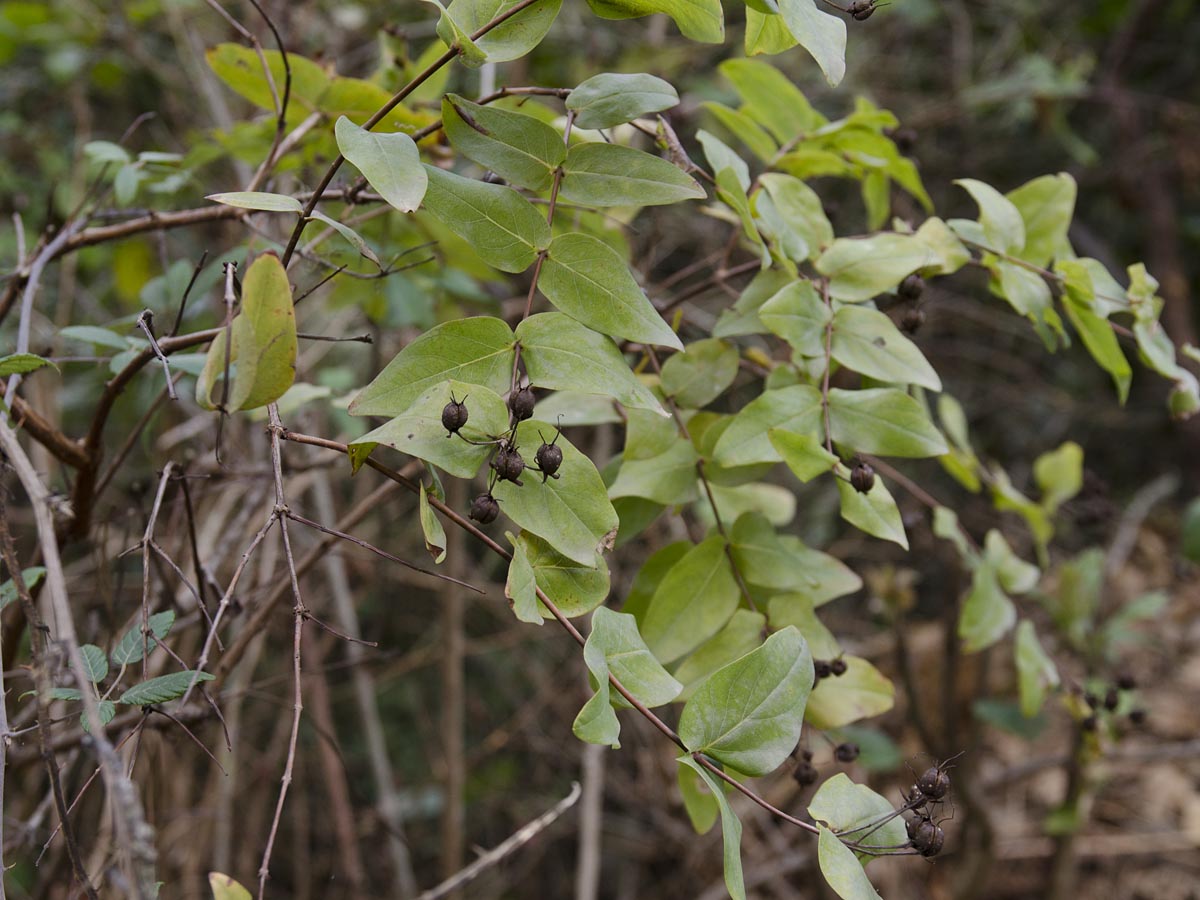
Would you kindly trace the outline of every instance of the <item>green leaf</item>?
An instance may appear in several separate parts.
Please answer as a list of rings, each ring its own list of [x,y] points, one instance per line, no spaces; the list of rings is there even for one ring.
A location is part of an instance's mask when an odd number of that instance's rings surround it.
[[[964,643],[964,651],[970,653],[977,652],[997,642],[1012,628],[1016,621],[1016,610],[1012,602],[1001,589],[995,569],[991,564],[985,562],[975,569],[971,589],[963,605],[958,627],[958,634]]]
[[[803,725],[805,705],[813,685],[813,664],[807,645],[799,631],[789,627],[770,636],[760,647],[719,669],[698,688],[684,707],[679,724],[679,736],[690,751],[702,753],[751,776],[765,775],[777,768],[795,748]]]
[[[662,663],[668,664],[686,655],[721,630],[732,616],[740,601],[740,593],[727,557],[724,552],[724,539],[717,533],[690,550],[670,568],[657,587],[640,622],[640,630],[648,646]]]
[[[716,799],[709,789],[707,783],[703,781],[693,768],[680,765],[677,770],[677,781],[686,811],[693,827],[698,834],[705,834],[712,828],[720,814],[720,807]]]
[[[870,491],[865,494],[859,492],[849,483],[850,471],[839,464],[839,476],[836,480],[842,518],[866,533],[898,544],[907,551],[909,544],[899,510],[881,477],[877,476]]]
[[[53,687],[49,692],[48,699],[62,701],[77,701],[82,699],[82,694],[80,690],[74,688],[60,687]]]
[[[783,17],[790,32],[818,64],[830,86],[838,86],[845,74],[846,24],[842,19],[818,10],[816,0],[779,0],[780,13]]]
[[[900,384],[915,384],[939,392],[942,386],[939,376],[915,344],[901,333],[888,316],[876,310],[853,306],[844,306],[835,313],[833,319],[832,356],[840,364],[877,380]]]
[[[718,68],[722,75],[732,83],[743,102],[742,110],[770,132],[781,143],[790,141],[802,133],[815,129],[825,121],[812,107],[801,91],[779,70],[765,62],[746,59],[731,59],[721,63]],[[759,180],[766,186],[768,179],[786,179],[790,177],[765,174]],[[776,21],[783,24],[780,16],[765,16]],[[792,37],[789,47],[796,43]],[[751,20],[748,9],[748,27]]]
[[[738,412],[733,422],[720,437],[714,451],[715,460],[723,466],[729,467],[764,462],[779,462],[782,458],[766,436],[773,429],[818,437],[822,431],[822,404],[820,391],[809,385],[794,385],[782,389],[766,391]]]
[[[130,343],[126,338],[109,329],[93,326],[68,326],[59,330],[59,336],[81,341],[95,345],[123,351],[130,349]]]
[[[107,676],[109,669],[108,661],[105,652],[99,647],[93,644],[85,644],[80,647],[83,663],[85,677],[94,684],[100,683]]]
[[[507,531],[505,535],[513,547],[513,556],[509,566],[504,592],[509,601],[518,620],[528,623],[542,625],[543,617],[539,611],[539,601],[536,594],[536,585],[534,572],[521,541]]]
[[[576,112],[575,124],[582,129],[603,129],[627,122],[645,115],[672,108],[680,102],[674,87],[665,81],[649,74],[625,74],[603,73],[588,78],[572,91],[565,102],[566,109]]]
[[[878,828],[874,828],[874,823],[894,810],[893,804],[885,798],[865,785],[855,783],[844,773],[838,773],[825,781],[817,791],[808,807],[808,812],[815,821],[822,822],[834,832],[866,847],[889,848],[906,845],[908,840],[903,817],[897,816]],[[865,854],[858,854],[864,865],[871,859]]]
[[[769,164],[776,154],[779,148],[774,138],[747,113],[732,109],[717,101],[706,101],[702,105],[728,132],[736,136],[742,143],[748,149],[763,162]]]
[[[985,540],[985,559],[995,569],[1000,586],[1004,591],[1014,594],[1024,594],[1030,592],[1037,586],[1040,576],[1038,567],[1019,558],[1011,549],[1001,533],[993,528],[987,534]]]
[[[714,672],[757,648],[762,642],[766,619],[762,614],[745,609],[738,609],[733,616],[717,634],[702,644],[675,669],[675,677],[685,686],[679,697],[686,701],[705,679]]]
[[[290,283],[279,258],[271,251],[258,257],[249,268],[243,281],[241,310],[233,319],[230,329],[231,347],[228,356],[232,380],[225,405],[226,410],[251,409],[268,405],[283,395],[294,381],[297,350],[296,324]],[[216,385],[225,378],[227,338],[223,332],[211,344],[196,389],[197,402],[205,409],[216,409],[223,398]]]
[[[429,463],[456,477],[471,479],[496,447],[490,441],[509,430],[509,412],[504,400],[487,388],[458,381],[448,381],[432,386],[403,413],[376,429],[350,442],[350,446],[382,444]],[[441,413],[452,397],[467,404],[469,419],[460,432],[465,439],[450,436],[441,423]]]
[[[1097,312],[1096,294],[1091,273],[1088,267],[1081,260],[1059,260],[1055,266],[1056,273],[1062,276],[1064,289],[1063,308],[1094,360],[1111,375],[1117,388],[1120,401],[1123,405],[1127,399],[1132,377],[1132,370],[1120,346],[1115,333],[1105,318]]]
[[[626,19],[661,13],[668,15],[676,24],[683,35],[692,40],[705,43],[722,43],[724,36],[724,25],[723,12],[719,0],[588,0],[588,4],[594,14],[605,19]]]
[[[252,900],[252,896],[248,890],[230,876],[215,872],[210,872],[208,877],[210,886],[213,896],[213,900]]]
[[[367,387],[362,390],[350,405],[349,410],[352,415],[396,416],[406,411],[418,398],[435,386],[449,380],[483,386],[498,394],[509,390],[512,373],[515,336],[504,320],[490,317],[471,317],[443,323],[429,330],[406,346]]]
[[[373,189],[393,207],[402,212],[411,212],[419,207],[427,189],[429,179],[420,161],[419,152],[412,138],[400,132],[388,134],[367,131],[343,116],[335,124],[336,139],[341,154],[361,172]]]
[[[566,152],[562,136],[553,128],[534,117],[513,111],[475,104],[455,94],[447,94],[442,101],[443,128],[452,145],[465,156],[517,186],[541,192],[550,187],[554,171],[565,160]]]
[[[112,721],[116,714],[116,705],[114,701],[103,699],[98,700],[98,712],[101,723],[105,725]],[[85,733],[90,733],[90,728],[86,711],[80,713],[80,725]]]
[[[443,525],[430,504],[426,489],[423,482],[420,484],[419,501],[419,517],[426,549],[438,565],[446,559],[446,537]]]
[[[1028,718],[1035,716],[1041,710],[1048,688],[1059,685],[1059,675],[1053,660],[1046,654],[1037,636],[1033,623],[1027,619],[1021,621],[1017,627],[1014,650],[1017,673],[1021,713]]]
[[[742,225],[745,236],[759,248],[763,268],[770,264],[770,254],[757,225],[751,205],[744,186],[740,181],[738,174],[733,167],[725,167],[718,171],[715,179],[718,198],[736,213]]]
[[[428,178],[428,187],[423,200],[423,206],[448,228],[469,243],[484,261],[502,271],[514,273],[523,271],[531,265],[539,252],[548,248],[551,241],[550,229],[545,219],[531,203],[513,189],[505,186],[484,183],[425,165]]]
[[[678,758],[677,762],[695,771],[708,787],[711,795],[719,807],[721,816],[723,837],[723,863],[725,883],[731,900],[746,900],[740,849],[742,829],[740,821],[730,806],[719,782],[697,762],[688,755]]]
[[[1067,173],[1037,177],[1008,193],[1006,197],[1019,212],[1024,226],[1025,240],[1018,257],[1034,265],[1044,267],[1067,246],[1067,234],[1073,215],[1077,190],[1075,180]]]
[[[610,576],[604,557],[598,553],[590,561],[583,563],[571,559],[558,552],[550,543],[527,531],[521,534],[518,539],[532,568],[536,583],[566,617],[576,617],[588,613],[605,601],[610,587]],[[538,601],[542,616],[551,615]]]
[[[1083,478],[1083,450],[1076,442],[1066,442],[1055,450],[1040,455],[1034,462],[1033,470],[1035,481],[1043,493],[1042,506],[1052,513],[1063,503],[1077,495],[1082,488]]]
[[[609,489],[610,498],[631,497],[641,497],[666,506],[690,502],[698,497],[696,462],[700,459],[691,442],[677,437],[664,452],[645,459],[631,459],[627,457],[622,461],[617,477]]]
[[[751,184],[748,165],[737,153],[713,135],[703,130],[698,130],[696,136],[704,151],[712,172],[717,175],[727,168],[732,170],[738,184],[744,192],[748,190]]]
[[[830,425],[834,441],[858,452],[892,456],[917,458],[941,455],[949,451],[945,441],[930,420],[924,405],[902,391],[895,389],[848,390],[835,388],[829,391]]]
[[[456,51],[463,64],[470,68],[477,68],[487,61],[487,54],[469,37],[474,30],[459,23],[456,17],[450,13],[441,0],[424,0],[441,10],[436,29],[437,35],[446,46]]]
[[[881,900],[880,895],[876,892],[854,852],[844,845],[834,833],[824,826],[819,826],[820,830],[818,841],[818,861],[822,874],[830,888],[843,900]]]
[[[768,618],[771,628],[777,631],[790,626],[795,627],[805,638],[814,659],[832,660],[842,654],[841,647],[830,631],[817,617],[812,599],[800,593],[789,593],[772,596],[768,604]]]
[[[807,482],[820,475],[831,470],[838,461],[838,457],[828,451],[818,439],[810,435],[799,434],[778,429],[769,429],[768,436],[773,447],[782,456],[783,460],[800,481]]]
[[[1045,318],[1047,311],[1052,308],[1052,295],[1048,286],[1042,276],[1022,266],[1002,260],[995,260],[991,265],[999,282],[992,285],[998,288],[1000,293],[1018,313],[1039,322]]]
[[[1189,503],[1182,517],[1181,534],[1181,554],[1188,560],[1194,563],[1200,564],[1200,498],[1196,498]],[[0,587],[0,596],[5,596],[4,587]],[[4,604],[0,603],[0,609]]]
[[[861,302],[896,287],[903,278],[917,270],[936,263],[936,256],[925,243],[914,236],[891,233],[882,233],[864,238],[841,238],[834,240],[815,262],[816,270],[830,279],[829,290],[833,298],[846,302]]]
[[[805,258],[814,258],[834,241],[834,234],[819,197],[814,190],[798,178],[783,173],[764,173],[758,179],[773,202],[780,217],[790,230],[803,241],[809,251]]]
[[[562,5],[562,0],[541,0],[530,7],[518,13],[477,40],[474,44],[485,53],[488,62],[505,62],[521,58],[539,44],[551,27]],[[448,9],[449,14],[468,34],[472,34],[515,5],[520,0],[453,0]]]
[[[952,274],[960,269],[970,261],[971,255],[958,236],[939,217],[929,217],[914,234],[914,238],[924,244],[932,253],[932,261],[927,265],[922,267],[922,273],[926,275]]]
[[[594,331],[627,340],[682,349],[679,339],[655,309],[637,283],[622,257],[605,242],[586,234],[573,233],[558,236],[551,244],[540,274],[539,288],[557,308]]]
[[[974,179],[958,179],[954,183],[967,190],[980,208],[979,220],[989,249],[995,252],[1009,254],[1019,253],[1026,244],[1025,226],[1020,212],[1013,202],[985,183]]]
[[[261,109],[275,111],[276,96],[281,93],[285,82],[286,72],[281,53],[276,50],[262,50],[231,43],[224,43],[206,51],[206,60],[216,75],[233,91]],[[289,124],[300,120],[317,108],[319,98],[329,86],[331,76],[318,63],[294,53],[288,53],[288,63],[291,70],[292,83],[287,120]],[[265,59],[275,87],[274,95],[263,70],[260,54]]]
[[[557,444],[563,452],[563,462],[558,472],[559,478],[540,483],[532,470],[525,474],[523,488],[505,480],[498,482],[492,491],[502,511],[515,523],[545,540],[560,553],[579,563],[594,566],[596,553],[609,547],[620,523],[608,497],[604,483],[590,459],[561,436]],[[548,440],[554,433],[554,425],[531,419],[519,424],[515,444],[530,456],[545,436]]]
[[[572,146],[567,154],[560,194],[561,199],[593,207],[666,205],[693,199],[705,199],[706,193],[695,180],[669,161],[637,149],[600,142],[583,142]]]
[[[238,192],[219,193],[206,196],[206,199],[229,206],[255,210],[279,212],[292,212],[298,214],[303,213],[303,205],[296,198],[286,195],[265,192],[246,191]]]
[[[19,598],[15,581],[11,578],[0,584],[0,610],[4,609]],[[46,573],[45,568],[40,566],[25,568],[20,575],[27,589],[31,592],[44,577]]]
[[[841,727],[889,711],[894,705],[895,686],[867,660],[852,656],[842,656],[847,665],[846,673],[837,677],[823,679],[816,685],[808,702],[805,719],[815,728],[825,730]]]
[[[124,692],[116,702],[124,704],[143,706],[158,704],[183,696],[194,679],[197,683],[214,680],[215,676],[207,672],[185,670],[153,678],[135,685]]]
[[[632,695],[649,707],[665,704],[678,696],[681,686],[658,662],[646,647],[633,616],[615,612],[601,606],[593,615],[592,630],[584,646],[584,659],[595,682],[596,692],[579,713],[573,725],[573,732],[582,740],[619,747],[619,723],[610,701],[609,673],[618,679]]]
[[[630,409],[646,409],[667,415],[653,394],[633,375],[612,339],[589,329],[562,313],[542,313],[530,317],[521,322],[516,331],[516,336],[521,346],[522,359],[531,382],[541,388],[556,390],[572,390],[611,396]]]
[[[110,654],[112,665],[125,666],[141,661],[143,657],[143,633],[140,621],[125,633]],[[176,616],[175,610],[168,610],[148,616],[147,625],[151,636],[147,636],[145,642],[145,650],[150,653],[155,649],[158,640],[162,640],[169,632],[174,623]]]
[[[705,339],[689,344],[685,351],[669,358],[663,365],[661,383],[663,392],[682,408],[697,409],[707,405],[723,393],[733,381],[737,374],[740,355],[736,347],[719,339]]]
[[[779,14],[765,15],[747,6],[744,44],[746,55],[751,56],[781,53],[795,46],[798,42],[788,29],[783,17]]]
[[[0,378],[16,374],[27,374],[46,366],[58,369],[51,361],[30,353],[16,353],[0,357]]]
[[[353,229],[346,225],[318,211],[314,210],[309,218],[323,223],[334,229],[364,257],[382,270],[383,266],[378,257],[366,242],[364,238]]]
[[[787,285],[759,308],[758,315],[763,324],[774,333],[789,343],[798,355],[809,357],[823,356],[826,336],[826,329],[831,319],[831,312],[828,305],[822,300],[812,283],[806,280],[800,280]]]
[[[801,593],[819,605],[859,589],[863,583],[859,577],[835,557],[807,547],[794,535],[778,535],[769,521],[761,513],[745,513],[735,521],[730,534],[734,560],[748,582],[773,590]]]
[[[694,548],[689,541],[684,540],[669,544],[652,554],[641,566],[634,578],[632,586],[625,600],[624,611],[634,614],[639,621],[639,625],[644,622],[645,612],[653,596],[665,577],[682,557]]]

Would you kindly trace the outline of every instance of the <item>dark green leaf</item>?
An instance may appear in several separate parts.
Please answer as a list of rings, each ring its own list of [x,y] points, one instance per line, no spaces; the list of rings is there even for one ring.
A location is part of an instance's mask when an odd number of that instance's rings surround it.
[[[442,101],[443,127],[452,145],[465,156],[517,186],[538,192],[549,188],[554,171],[565,159],[566,151],[562,137],[555,129],[533,117],[512,111],[475,104],[455,94],[447,94]]]
[[[722,821],[723,843],[723,863],[725,883],[731,900],[746,900],[740,849],[742,829],[740,821],[726,799],[720,782],[691,757],[686,755],[678,758],[677,762],[695,771],[708,787],[711,795],[719,807]]]
[[[206,672],[185,670],[157,677],[135,685],[124,692],[115,702],[132,705],[143,706],[163,703],[182,696],[188,689],[194,679],[197,683],[214,680],[215,676]]]
[[[706,193],[693,178],[668,161],[636,149],[602,142],[584,142],[572,146],[567,154],[560,194],[563,200],[594,207],[625,206],[646,206],[672,204],[691,199],[705,199]]]
[[[688,345],[685,352],[670,357],[663,366],[661,383],[664,393],[679,406],[685,408],[702,408],[720,396],[733,381],[738,371],[739,353],[736,347],[720,339],[704,339]]]
[[[18,599],[17,585],[11,578],[0,584],[0,611]],[[44,567],[36,566],[24,569],[21,574],[22,579],[27,589],[32,591],[47,573]]]
[[[719,535],[713,535],[689,551],[674,564],[659,584],[640,623],[642,634],[647,644],[661,662],[668,664],[687,654],[721,630],[736,610],[740,599],[740,593],[724,550],[724,539]]]
[[[122,637],[110,655],[112,664],[121,667],[141,661],[143,657],[143,633],[140,621],[129,629]],[[172,609],[150,615],[147,623],[151,636],[147,635],[145,639],[145,650],[150,653],[155,649],[158,640],[163,639],[169,632],[174,623],[176,615]]]
[[[646,74],[625,74],[603,73],[587,79],[571,92],[566,101],[566,109],[576,111],[575,121],[578,127],[586,129],[599,129],[612,127],[648,114],[671,108],[678,104],[679,98],[673,86],[659,78]]]
[[[849,390],[834,388],[829,391],[830,425],[834,441],[858,452],[915,458],[941,455],[949,451],[945,441],[930,420],[924,405],[902,391],[894,389]]]
[[[85,644],[80,647],[83,663],[85,677],[94,684],[100,683],[108,675],[109,667],[105,652],[99,647],[93,644]]]

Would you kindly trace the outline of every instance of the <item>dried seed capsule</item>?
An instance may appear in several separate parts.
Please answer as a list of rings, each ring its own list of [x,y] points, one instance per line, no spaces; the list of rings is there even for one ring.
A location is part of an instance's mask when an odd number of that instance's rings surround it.
[[[855,0],[846,10],[855,20],[864,21],[870,17],[877,10],[876,0]]]
[[[850,763],[856,760],[859,756],[860,750],[857,744],[845,742],[838,745],[835,749],[835,756],[839,762],[846,763]]]
[[[525,468],[524,460],[514,446],[503,444],[493,457],[490,464],[492,469],[496,471],[499,478],[523,486],[520,477]]]
[[[834,677],[839,677],[845,674],[848,668],[848,665],[844,659],[839,657],[829,662],[831,673]]]
[[[1089,715],[1081,721],[1080,726],[1084,732],[1095,732],[1098,727],[1098,717],[1094,715]]]
[[[863,461],[854,466],[851,472],[850,479],[851,484],[857,492],[864,494],[869,493],[875,484],[875,475],[873,467]]]
[[[532,417],[536,400],[533,390],[530,386],[525,386],[510,394],[508,401],[508,406],[515,421],[520,422]]]
[[[916,786],[921,795],[932,800],[942,800],[950,790],[950,779],[948,773],[936,765],[926,770],[919,778]]]
[[[801,756],[804,761],[811,761],[813,757],[813,751],[809,749],[805,749],[801,751]]]
[[[815,681],[830,677],[832,673],[831,662],[824,660],[813,660]]]
[[[1119,691],[1115,686],[1107,690],[1104,700],[1104,706],[1107,711],[1114,711],[1119,706]]]
[[[539,448],[535,456],[536,463],[543,474],[543,483],[547,477],[558,477],[557,472],[563,462],[563,454],[561,449],[554,444],[543,443]]]
[[[903,331],[908,334],[913,334],[917,332],[925,322],[926,318],[926,314],[921,308],[911,307],[904,311],[900,320],[900,326]]]
[[[943,847],[945,838],[944,831],[927,817],[906,823],[911,846],[923,856],[930,857],[937,855]]]
[[[1127,673],[1121,673],[1116,680],[1116,685],[1119,690],[1126,691],[1130,691],[1136,689],[1136,681],[1133,676]]]
[[[1129,720],[1132,725],[1139,727],[1145,724],[1148,714],[1145,709],[1138,708],[1130,711],[1129,714]]]
[[[467,423],[469,416],[464,397],[463,401],[458,401],[451,394],[451,401],[444,406],[441,416],[442,426],[447,429],[449,436],[457,433]]]
[[[816,768],[808,761],[804,761],[797,765],[792,774],[793,779],[801,786],[808,786],[814,783],[818,778],[819,774]]]
[[[499,503],[489,492],[478,495],[472,503],[469,513],[470,518],[485,525],[491,523],[497,518],[499,511]]]
[[[918,274],[914,273],[905,277],[901,282],[897,289],[897,294],[903,299],[912,302],[914,302],[920,298],[925,288],[925,280]]]

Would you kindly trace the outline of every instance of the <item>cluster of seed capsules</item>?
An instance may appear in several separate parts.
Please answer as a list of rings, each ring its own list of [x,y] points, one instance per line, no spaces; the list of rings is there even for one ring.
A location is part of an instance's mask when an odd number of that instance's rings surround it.
[[[510,426],[507,433],[484,442],[495,446],[489,464],[491,474],[488,490],[473,498],[468,517],[485,525],[494,521],[499,515],[499,502],[492,493],[497,481],[508,481],[522,488],[521,475],[529,468],[516,445],[516,430],[519,423],[532,417],[537,398],[531,386],[527,385],[511,392],[507,402],[510,416]],[[562,431],[560,426],[551,441],[547,442],[544,437],[535,455],[536,471],[542,474],[544,484],[547,478],[559,478],[558,471],[563,461],[563,451],[556,443]],[[452,394],[450,402],[442,409],[441,422],[448,432],[447,437],[457,437],[470,443],[479,443],[468,438],[460,432],[469,420],[469,411],[466,405],[467,396],[458,401]]]
[[[923,857],[931,858],[941,853],[945,840],[945,834],[939,823],[934,821],[935,814],[948,797],[951,785],[946,762],[928,768],[917,780],[906,797],[903,809],[913,812],[914,816],[905,822],[910,847]]]

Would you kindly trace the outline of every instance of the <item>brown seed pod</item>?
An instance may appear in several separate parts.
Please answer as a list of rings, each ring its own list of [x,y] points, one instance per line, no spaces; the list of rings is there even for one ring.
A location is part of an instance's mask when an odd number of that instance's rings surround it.
[[[826,660],[813,660],[815,681],[819,681],[823,679],[831,676],[832,672],[831,662]]]
[[[835,756],[838,761],[844,763],[850,763],[855,761],[858,757],[860,753],[860,749],[857,744],[849,742],[845,742],[838,745],[835,749]]]
[[[859,462],[853,467],[850,477],[850,482],[856,491],[863,494],[869,493],[875,484],[875,473],[873,467],[864,462]]]
[[[451,393],[451,401],[444,406],[441,416],[442,426],[448,430],[448,437],[457,433],[468,421],[469,413],[465,404],[466,396],[459,402]]]
[[[839,677],[845,674],[848,669],[848,665],[844,659],[840,657],[833,659],[829,664],[831,673],[835,677]]]
[[[910,307],[903,312],[900,319],[900,326],[901,330],[908,334],[915,334],[922,326],[926,320],[926,314],[922,309],[915,307]]]
[[[944,846],[945,836],[944,831],[928,817],[909,821],[906,826],[910,839],[910,845],[923,856],[929,858],[937,855]]]
[[[1126,691],[1130,691],[1136,689],[1136,680],[1130,673],[1120,673],[1116,679],[1116,686],[1119,690]]]
[[[855,0],[846,10],[855,20],[864,21],[870,17],[876,11],[877,7],[876,0]]]
[[[1128,717],[1131,725],[1138,727],[1143,726],[1146,722],[1148,715],[1147,711],[1141,708],[1130,710]]]
[[[499,503],[489,492],[478,495],[473,501],[469,513],[468,517],[485,525],[495,521],[499,513]]]
[[[798,764],[792,774],[793,779],[801,786],[808,786],[815,783],[819,776],[818,770],[807,760]]]
[[[918,779],[916,786],[921,795],[930,800],[942,800],[950,790],[950,778],[947,772],[939,766],[933,766],[926,770]]]
[[[526,420],[532,417],[536,401],[534,393],[530,386],[525,386],[511,393],[508,399],[508,406],[514,420],[518,422]]]
[[[1119,692],[1116,687],[1112,687],[1107,690],[1104,699],[1104,708],[1109,711],[1114,711],[1118,707],[1120,698]]]
[[[519,486],[523,486],[520,477],[525,468],[525,463],[515,446],[502,443],[500,448],[492,458],[490,465],[500,479],[509,481]]]
[[[897,289],[897,294],[904,300],[911,302],[917,301],[922,295],[925,288],[925,281],[918,273],[912,273],[904,278],[899,285]]]

